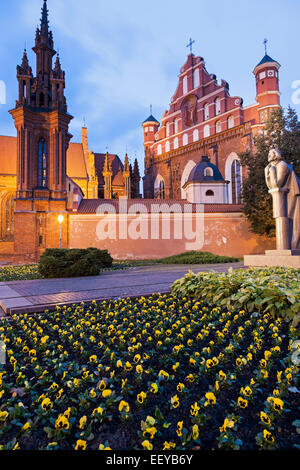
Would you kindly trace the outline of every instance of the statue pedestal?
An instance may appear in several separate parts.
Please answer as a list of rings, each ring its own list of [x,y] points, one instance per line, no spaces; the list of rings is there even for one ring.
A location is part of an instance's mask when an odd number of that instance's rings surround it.
[[[244,265],[248,267],[270,267],[270,266],[298,268],[300,269],[300,250],[267,250],[264,255],[248,255],[244,256]]]

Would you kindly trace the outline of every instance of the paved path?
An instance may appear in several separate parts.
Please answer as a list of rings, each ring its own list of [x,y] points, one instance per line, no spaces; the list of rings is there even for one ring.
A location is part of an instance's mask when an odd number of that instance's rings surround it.
[[[217,272],[227,272],[230,267],[234,269],[243,268],[243,263],[229,263],[213,265],[161,265],[137,267],[119,271],[102,273],[100,276],[62,279],[15,281],[0,284],[0,306],[2,310],[2,316],[17,313],[25,313],[40,312],[46,309],[54,309],[56,305],[68,305],[82,301],[89,302],[93,300],[116,299],[120,297],[134,297],[156,293],[168,293],[174,281],[185,275],[190,270],[196,272],[213,270]]]

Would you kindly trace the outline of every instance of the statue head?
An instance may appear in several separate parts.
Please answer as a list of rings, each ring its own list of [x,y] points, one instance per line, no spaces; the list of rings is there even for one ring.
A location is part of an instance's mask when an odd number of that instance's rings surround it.
[[[274,162],[282,160],[281,152],[277,149],[274,148],[270,150],[268,156],[268,162],[270,163],[274,161]]]

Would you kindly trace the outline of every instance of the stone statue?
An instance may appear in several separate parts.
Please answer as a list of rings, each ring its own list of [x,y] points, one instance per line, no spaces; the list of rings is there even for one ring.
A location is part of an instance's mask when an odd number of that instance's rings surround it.
[[[296,174],[292,166],[284,161],[279,150],[275,149],[271,149],[268,158],[269,163],[265,170],[266,183],[273,198],[273,215],[276,220],[276,246],[277,250],[300,250],[300,180]]]

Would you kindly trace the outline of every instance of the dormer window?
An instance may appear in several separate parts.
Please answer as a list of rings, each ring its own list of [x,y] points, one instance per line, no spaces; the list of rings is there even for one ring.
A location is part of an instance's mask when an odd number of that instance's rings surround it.
[[[207,177],[213,177],[213,169],[209,167],[205,168],[204,172],[204,176]]]

